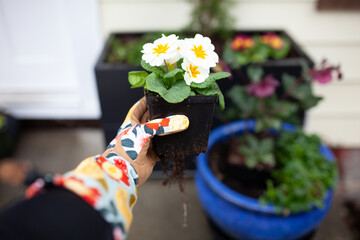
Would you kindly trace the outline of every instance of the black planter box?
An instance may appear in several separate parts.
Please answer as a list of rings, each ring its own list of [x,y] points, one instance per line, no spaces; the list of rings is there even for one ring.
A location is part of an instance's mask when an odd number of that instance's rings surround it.
[[[250,82],[249,78],[247,76],[247,68],[251,66],[257,66],[261,67],[264,71],[264,76],[271,74],[277,79],[281,81],[282,75],[285,73],[295,77],[300,77],[302,72],[302,68],[301,61],[305,61],[309,67],[313,67],[314,63],[312,60],[301,48],[285,31],[279,30],[265,30],[263,31],[238,31],[237,34],[240,33],[248,35],[253,35],[262,34],[268,32],[272,32],[285,37],[290,40],[291,48],[287,57],[283,59],[268,59],[267,61],[260,63],[251,63],[247,65],[241,67],[237,69],[231,69],[232,79],[225,79],[217,81],[220,88],[224,94],[227,107],[231,106],[231,101],[226,96],[226,92],[232,88],[235,84],[242,85],[246,84]],[[213,128],[215,128],[224,123],[215,118],[213,124]],[[277,93],[280,97],[284,91],[281,86],[277,88]],[[300,117],[304,120],[305,112],[299,112]]]
[[[16,145],[19,133],[19,125],[20,127],[19,120],[18,120],[8,115],[1,113],[4,120],[3,124],[4,125],[0,127],[0,158],[11,157],[16,147]]]
[[[101,124],[105,133],[106,144],[110,143],[111,141],[116,135],[118,129],[126,117],[128,111],[140,98],[144,96],[143,89],[138,88],[132,89],[128,81],[128,72],[142,70],[141,66],[135,66],[124,64],[118,64],[106,63],[106,57],[110,50],[110,44],[113,38],[120,36],[128,37],[129,36],[138,37],[142,34],[111,34],[108,39],[95,66],[95,73],[102,114]]]

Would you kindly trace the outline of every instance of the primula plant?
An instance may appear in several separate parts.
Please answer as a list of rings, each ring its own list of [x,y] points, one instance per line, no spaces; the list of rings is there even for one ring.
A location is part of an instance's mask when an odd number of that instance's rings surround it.
[[[286,37],[273,33],[266,33],[262,35],[256,35],[252,36],[243,34],[238,34],[232,39],[226,42],[224,47],[223,56],[223,60],[233,68],[237,68],[244,65],[251,63],[263,62],[270,58],[275,59],[281,59],[286,57],[291,47],[290,41]]]
[[[281,82],[270,75],[264,76],[263,70],[258,67],[248,67],[247,72],[250,82],[246,85],[241,86],[237,85],[227,92],[227,96],[231,99],[233,106],[218,116],[225,121],[231,121],[237,119],[248,119],[253,118],[257,120],[256,131],[260,132],[270,128],[279,130],[282,122],[287,122],[299,125],[301,124],[301,112],[316,106],[322,97],[314,95],[311,86],[311,82],[318,82],[324,84],[332,80],[334,73],[338,78],[342,78],[339,66],[330,66],[325,61],[318,67],[310,70],[304,62],[302,74],[299,78],[286,74],[283,74]],[[277,93],[276,89],[282,85],[282,91]]]
[[[210,73],[210,68],[215,67],[219,60],[218,56],[215,52],[214,46],[209,38],[198,34],[193,38],[186,38],[181,41],[177,35],[173,34],[168,36],[164,35],[152,43],[148,43],[143,46],[141,66],[147,71],[137,71],[129,72],[129,81],[133,88],[138,87],[143,87],[147,90],[158,94],[169,103],[177,103],[181,102],[190,96],[201,95],[218,95],[221,108],[225,107],[224,98],[219,87],[215,81],[220,79],[229,77],[231,75],[226,72]]]

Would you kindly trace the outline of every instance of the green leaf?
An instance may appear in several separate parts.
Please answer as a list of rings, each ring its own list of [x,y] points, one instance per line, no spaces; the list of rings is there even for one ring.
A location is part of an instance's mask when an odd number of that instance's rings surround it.
[[[264,119],[262,118],[260,118],[256,120],[255,131],[256,133],[257,131],[257,133],[262,131],[265,130],[266,130],[266,124],[264,123]]]
[[[276,115],[282,118],[286,118],[289,117],[294,114],[298,110],[298,106],[297,104],[293,102],[287,101],[281,100],[283,101],[277,101],[276,105],[277,106],[273,108],[278,110],[277,111]]]
[[[204,82],[200,83],[196,83],[192,82],[191,85],[192,88],[208,88],[210,86],[217,80],[230,77],[231,75],[230,73],[226,72],[220,72],[216,73],[210,73],[209,76]]]
[[[274,165],[275,163],[274,155],[272,153],[269,153],[262,155],[262,162],[270,165]]]
[[[164,76],[166,72],[164,72],[164,70],[160,67],[156,67],[152,66],[144,61],[143,59],[141,62],[141,66],[146,70],[150,72],[155,73],[161,77],[163,77]]]
[[[5,116],[4,118],[3,114],[0,113],[0,129],[2,129],[2,128],[5,124]]]
[[[310,96],[308,97],[302,101],[301,102],[301,106],[306,110],[307,110],[317,105],[319,101],[320,102],[323,98],[322,97],[314,96]]]
[[[312,91],[310,86],[308,85],[303,85],[305,84],[297,86],[292,92],[291,95],[292,96],[297,99],[301,101],[306,99],[307,98],[312,96]]]
[[[227,97],[230,98],[238,110],[244,118],[247,118],[252,116],[255,110],[256,106],[256,99],[253,97],[248,95],[246,91],[245,87],[237,85],[236,85],[230,89],[226,94]]]
[[[282,76],[282,80],[283,86],[286,92],[287,92],[292,88],[294,87],[296,80],[296,78],[295,77],[290,75],[286,73],[285,72]]]
[[[172,103],[177,103],[181,102],[187,98],[190,94],[191,90],[190,91],[190,86],[187,85],[184,80],[177,80],[170,89],[167,89],[163,81],[162,80],[156,73],[151,73],[146,79],[146,86],[148,90],[152,91],[157,93],[167,101],[167,102]]]
[[[255,62],[253,63],[260,62],[264,62],[268,59],[269,53],[269,46],[259,45],[254,51],[252,55],[251,56],[251,62]]]
[[[251,81],[254,82],[259,82],[263,76],[264,74],[264,72],[262,68],[260,67],[253,67],[249,66],[247,69],[247,74]]]
[[[184,72],[184,70],[179,68],[177,68],[167,73],[162,77],[165,78],[174,78],[177,74],[181,73],[182,75]]]
[[[247,167],[252,168],[254,168],[257,164],[258,163],[255,157],[253,156],[250,156],[246,157],[246,163]]]
[[[242,53],[240,52],[236,52],[235,54],[236,60],[236,64],[239,66],[241,66],[249,64],[251,61],[250,56]]]
[[[143,87],[144,87],[145,83],[145,80],[148,75],[149,74],[145,71],[133,71],[128,73],[128,78],[129,82],[132,86],[132,88]]]
[[[287,38],[283,37],[282,36],[283,42],[284,44],[282,48],[278,50],[276,49],[271,48],[272,52],[271,50],[270,56],[274,58],[275,59],[280,59],[285,58],[288,54],[289,51],[291,47],[290,41]]]
[[[232,50],[230,46],[231,45],[231,41],[227,41],[224,46],[223,56],[222,57],[224,61],[225,62],[230,65],[234,68],[238,68],[239,66],[239,64],[237,62],[235,51]]]
[[[225,102],[224,97],[217,83],[215,81],[211,86],[207,88],[203,88],[195,89],[195,91],[201,95],[218,95],[219,97],[219,103],[221,110],[224,110],[225,108]]]
[[[278,130],[281,128],[281,120],[274,118],[268,118],[266,119],[267,127],[268,127]]]

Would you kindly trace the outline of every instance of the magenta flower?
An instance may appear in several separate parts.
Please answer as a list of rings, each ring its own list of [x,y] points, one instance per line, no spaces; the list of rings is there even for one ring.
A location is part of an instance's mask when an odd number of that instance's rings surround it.
[[[250,95],[252,95],[259,98],[265,98],[270,96],[274,93],[277,86],[279,86],[279,81],[276,79],[271,75],[267,75],[262,81],[258,82],[252,82],[247,88],[247,93]]]
[[[332,74],[334,70],[337,74],[338,79],[340,79],[342,78],[342,74],[340,71],[340,66],[328,66],[325,59],[323,61],[320,66],[319,69],[311,69],[308,71],[308,75],[312,78],[312,80],[316,81],[322,84],[325,84],[331,81],[332,79]]]

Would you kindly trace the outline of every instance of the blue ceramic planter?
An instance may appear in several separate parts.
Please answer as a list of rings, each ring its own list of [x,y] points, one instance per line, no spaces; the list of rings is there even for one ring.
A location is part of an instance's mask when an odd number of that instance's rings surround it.
[[[274,206],[268,205],[260,205],[256,199],[250,198],[234,191],[225,185],[216,178],[210,169],[205,154],[201,154],[197,160],[196,186],[199,198],[202,205],[208,215],[218,227],[230,236],[236,239],[249,240],[288,240],[297,239],[305,235],[316,228],[323,219],[331,206],[332,198],[332,190],[328,191],[324,200],[324,208],[319,209],[314,207],[311,211],[295,214],[291,214],[286,217],[276,214]],[[227,139],[234,134],[238,135],[242,134],[245,129],[253,130],[255,125],[255,120],[241,120],[220,127],[214,130],[210,135],[208,148],[213,147],[217,143]],[[322,145],[319,150],[328,160],[333,161],[334,157],[330,149]],[[283,124],[282,129],[289,131],[293,131],[295,127],[289,124]]]

